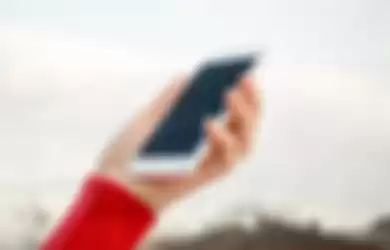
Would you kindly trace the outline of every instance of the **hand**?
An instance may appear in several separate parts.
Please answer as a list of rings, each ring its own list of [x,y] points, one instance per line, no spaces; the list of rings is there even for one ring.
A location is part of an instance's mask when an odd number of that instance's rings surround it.
[[[97,172],[104,177],[108,178],[124,186],[131,192],[137,195],[157,212],[172,202],[223,176],[233,169],[242,158],[248,153],[253,142],[254,133],[260,111],[260,99],[252,78],[243,78],[237,87],[228,92],[225,99],[227,107],[227,120],[222,123],[215,120],[205,122],[207,149],[204,156],[194,172],[179,178],[161,181],[153,180],[139,180],[132,178],[131,173],[128,166],[137,153],[148,140],[165,115],[170,111],[186,84],[185,81],[177,81],[169,87],[153,101],[135,119],[125,126],[124,130],[115,138],[103,152]]]

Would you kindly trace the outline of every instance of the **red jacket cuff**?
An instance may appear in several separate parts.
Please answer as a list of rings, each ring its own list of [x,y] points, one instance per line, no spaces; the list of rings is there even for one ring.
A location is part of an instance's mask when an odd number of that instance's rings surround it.
[[[137,197],[125,188],[114,182],[98,175],[93,175],[88,177],[77,199],[61,222],[52,232],[40,249],[51,250],[63,249],[62,250],[94,249],[109,250],[132,249],[138,245],[152,225],[155,219],[152,210]]]

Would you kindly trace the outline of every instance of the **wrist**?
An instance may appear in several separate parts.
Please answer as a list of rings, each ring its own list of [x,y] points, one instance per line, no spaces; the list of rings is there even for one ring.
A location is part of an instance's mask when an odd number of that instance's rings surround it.
[[[130,183],[127,188],[128,188],[128,191],[136,196],[144,203],[156,214],[158,214],[162,212],[174,199],[173,197],[169,197],[169,195],[165,194],[163,194],[157,190],[157,191],[152,188],[151,188],[146,184],[139,183],[133,182],[135,183]]]
[[[147,183],[137,182],[134,180],[129,179],[127,175],[125,174],[113,171],[104,171],[100,169],[95,174],[117,185],[133,196],[137,198],[150,209],[157,214],[166,208],[174,199],[171,192],[163,192],[159,190],[154,189],[151,185]]]

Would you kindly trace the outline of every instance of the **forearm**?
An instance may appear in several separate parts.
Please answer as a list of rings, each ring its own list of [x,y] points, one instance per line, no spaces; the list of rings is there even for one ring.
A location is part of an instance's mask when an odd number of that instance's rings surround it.
[[[65,250],[92,249],[106,250],[107,249],[113,250],[132,249],[136,247],[153,224],[154,220],[153,211],[137,197],[131,194],[128,190],[113,182],[97,175],[93,175],[88,178],[83,187],[77,199],[66,215],[58,226],[56,226],[49,236],[41,245],[41,250],[56,250],[61,249]]]

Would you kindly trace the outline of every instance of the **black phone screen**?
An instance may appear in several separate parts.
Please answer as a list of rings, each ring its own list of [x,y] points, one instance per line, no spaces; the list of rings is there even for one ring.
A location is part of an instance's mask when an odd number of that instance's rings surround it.
[[[241,76],[251,69],[255,62],[254,56],[243,56],[235,58],[222,59],[211,61],[201,65],[179,99],[175,106],[162,122],[140,153],[140,157],[169,156],[184,156],[192,154],[204,137],[204,133],[203,122],[206,117],[213,117],[222,113],[224,109],[224,95],[226,91],[234,86]]]

